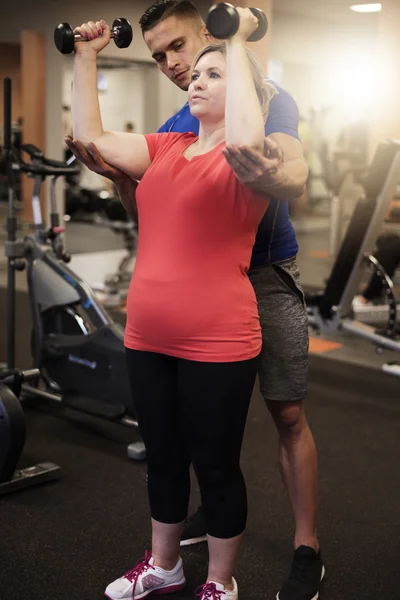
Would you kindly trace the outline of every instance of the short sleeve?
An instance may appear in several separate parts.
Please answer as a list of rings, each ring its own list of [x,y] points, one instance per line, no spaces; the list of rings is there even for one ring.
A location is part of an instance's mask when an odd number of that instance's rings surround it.
[[[182,138],[182,134],[176,133],[155,133],[151,134],[144,134],[148,146],[149,154],[152,163],[156,156],[176,143]]]
[[[296,138],[299,139],[298,130],[299,111],[296,102],[290,94],[275,84],[274,84],[278,91],[278,93],[272,99],[270,105],[270,109],[265,127],[265,135],[267,136],[273,133],[284,133]]]

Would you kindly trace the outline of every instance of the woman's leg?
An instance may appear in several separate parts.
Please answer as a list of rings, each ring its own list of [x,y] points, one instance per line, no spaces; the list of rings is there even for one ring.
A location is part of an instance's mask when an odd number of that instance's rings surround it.
[[[189,473],[190,459],[180,436],[180,425],[181,415],[177,389],[178,361],[174,358],[159,354],[127,349],[126,353],[128,370],[141,434],[146,447],[148,470],[147,481],[152,523],[152,552],[155,564],[166,570],[174,569],[179,557],[179,546],[182,523],[187,515],[190,490],[190,480]]]
[[[232,363],[204,363],[180,360],[179,365],[179,390],[184,416],[185,435],[200,488],[208,535],[209,555],[209,568],[207,581],[220,583],[231,590],[234,565],[247,519],[247,500],[245,484],[240,467],[240,455],[248,409],[255,381],[258,364],[258,358],[250,360]]]

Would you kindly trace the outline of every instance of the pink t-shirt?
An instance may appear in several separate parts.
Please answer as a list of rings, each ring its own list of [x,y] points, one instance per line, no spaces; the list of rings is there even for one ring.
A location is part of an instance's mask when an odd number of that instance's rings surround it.
[[[258,225],[268,206],[268,199],[251,191],[239,182],[222,153],[225,142],[205,154],[187,160],[181,153],[199,138],[193,134],[163,133],[145,135],[152,163],[138,186],[136,195],[139,219],[139,241],[135,267],[130,286],[127,303],[127,323],[125,333],[125,347],[133,349],[155,352],[202,362],[229,362],[246,360],[257,356],[261,349],[261,333],[255,294],[247,274]]]

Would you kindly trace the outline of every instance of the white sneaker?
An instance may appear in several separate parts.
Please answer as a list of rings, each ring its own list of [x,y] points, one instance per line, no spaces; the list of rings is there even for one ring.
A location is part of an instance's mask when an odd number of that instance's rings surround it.
[[[211,581],[199,587],[196,591],[196,596],[198,596],[199,600],[238,600],[238,589],[236,580],[232,578],[234,589],[232,590],[226,589],[222,584],[215,582]]]
[[[105,591],[105,597],[111,600],[139,600],[146,597],[151,594],[163,594],[175,592],[184,588],[186,582],[183,571],[182,561],[180,557],[174,570],[168,571],[154,565],[154,559],[150,551],[146,551],[144,559],[139,560],[133,568],[120,578],[109,584]]]

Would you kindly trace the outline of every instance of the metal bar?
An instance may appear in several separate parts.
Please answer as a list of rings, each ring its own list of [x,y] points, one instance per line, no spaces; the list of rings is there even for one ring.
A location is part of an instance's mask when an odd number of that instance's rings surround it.
[[[347,319],[343,319],[341,322],[341,328],[344,330],[365,338],[378,346],[395,351],[400,352],[400,341],[385,337],[377,333],[375,328],[360,322]]]
[[[21,371],[15,370],[1,379],[1,383],[8,385],[13,383],[16,374],[21,373],[23,377],[23,381],[28,381],[32,380],[37,379],[40,377],[40,371],[37,369],[30,369],[32,370]]]
[[[92,41],[87,38],[82,36],[81,34],[76,34],[75,32],[74,37],[74,41],[77,42],[85,42]],[[117,28],[112,28],[110,32],[110,38],[113,39],[117,38],[119,33],[119,29]],[[101,36],[102,35],[98,36],[101,37]]]
[[[342,200],[339,193],[338,195],[332,194],[331,197],[330,225],[330,231],[329,254],[332,257],[336,257],[341,242],[342,224],[343,217],[342,212]]]
[[[22,391],[33,396],[39,397],[59,404],[63,404],[63,400],[61,395],[53,393],[38,389],[27,384],[22,384]],[[124,425],[124,426],[138,428],[138,423],[135,419],[126,416],[119,420],[114,422],[117,424]],[[101,417],[99,414],[98,416],[100,419]]]
[[[49,401],[56,402],[60,404],[62,403],[62,397],[58,394],[51,393],[31,386],[27,384],[22,384],[22,391],[27,393],[33,396],[42,398]]]
[[[40,377],[40,370],[38,369],[29,369],[31,370],[26,370],[22,371],[24,377],[24,381],[29,381],[33,379],[38,379],[36,378]]]
[[[11,105],[12,83],[10,78],[4,78],[4,136],[3,146],[4,154],[7,165],[8,205],[7,232],[8,232],[7,239],[10,242],[15,242],[16,238],[16,224],[13,204],[12,168],[11,145]],[[16,276],[12,257],[8,257],[7,266],[7,325],[7,365],[8,369],[15,369],[15,330],[16,312],[15,308],[16,298],[16,291],[15,286]]]

